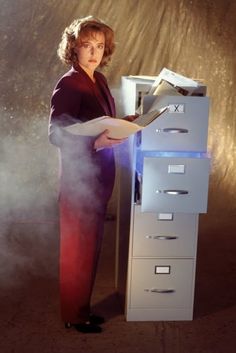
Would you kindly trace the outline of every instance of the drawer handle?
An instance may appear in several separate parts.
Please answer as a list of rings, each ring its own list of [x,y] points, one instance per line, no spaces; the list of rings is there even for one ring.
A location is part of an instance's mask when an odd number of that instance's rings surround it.
[[[168,293],[173,293],[176,291],[173,289],[161,289],[153,288],[151,289],[144,289],[144,291],[149,292],[149,291],[153,293],[159,293],[163,294]]]
[[[178,239],[178,236],[152,236],[148,235],[144,237],[148,238],[146,239],[150,239],[165,240],[173,240]]]
[[[162,129],[156,129],[156,132],[161,133],[159,132],[174,133],[188,133],[189,131],[188,129],[182,128],[166,128]]]
[[[153,239],[162,240],[173,240],[178,239],[178,236],[154,236]]]
[[[165,194],[176,195],[185,195],[189,193],[187,190],[165,190],[163,191]]]

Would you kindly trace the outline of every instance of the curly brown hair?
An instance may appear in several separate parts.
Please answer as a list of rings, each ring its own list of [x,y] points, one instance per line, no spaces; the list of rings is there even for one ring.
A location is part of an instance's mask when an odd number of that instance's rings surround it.
[[[107,65],[110,60],[115,48],[114,33],[112,29],[102,21],[91,16],[83,18],[74,20],[68,27],[66,27],[62,35],[61,41],[58,48],[57,53],[59,57],[64,64],[71,65],[75,65],[78,61],[77,55],[75,51],[75,47],[85,38],[92,36],[96,33],[100,32],[104,33],[105,39],[105,48],[103,57],[99,66],[102,67]]]

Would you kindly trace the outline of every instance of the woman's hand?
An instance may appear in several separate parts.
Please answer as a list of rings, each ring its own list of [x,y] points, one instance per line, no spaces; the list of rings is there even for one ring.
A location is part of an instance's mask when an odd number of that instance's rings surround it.
[[[119,139],[113,139],[108,137],[109,131],[110,130],[105,130],[103,133],[98,136],[94,143],[94,149],[105,148],[110,148],[116,145],[118,145],[122,143],[127,140],[127,138]]]

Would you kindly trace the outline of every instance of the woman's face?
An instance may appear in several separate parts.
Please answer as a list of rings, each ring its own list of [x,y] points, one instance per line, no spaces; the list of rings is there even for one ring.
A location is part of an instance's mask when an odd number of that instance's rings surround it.
[[[88,36],[81,38],[80,43],[77,47],[76,50],[78,61],[81,67],[92,72],[99,66],[103,57],[105,46],[105,37],[104,33],[100,32],[95,32]]]

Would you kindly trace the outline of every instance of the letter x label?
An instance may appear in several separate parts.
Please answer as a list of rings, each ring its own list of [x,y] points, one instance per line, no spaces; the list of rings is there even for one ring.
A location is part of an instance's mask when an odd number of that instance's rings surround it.
[[[184,113],[185,109],[183,108],[185,108],[185,104],[181,103],[178,104],[176,103],[172,104],[169,104],[169,113]]]

